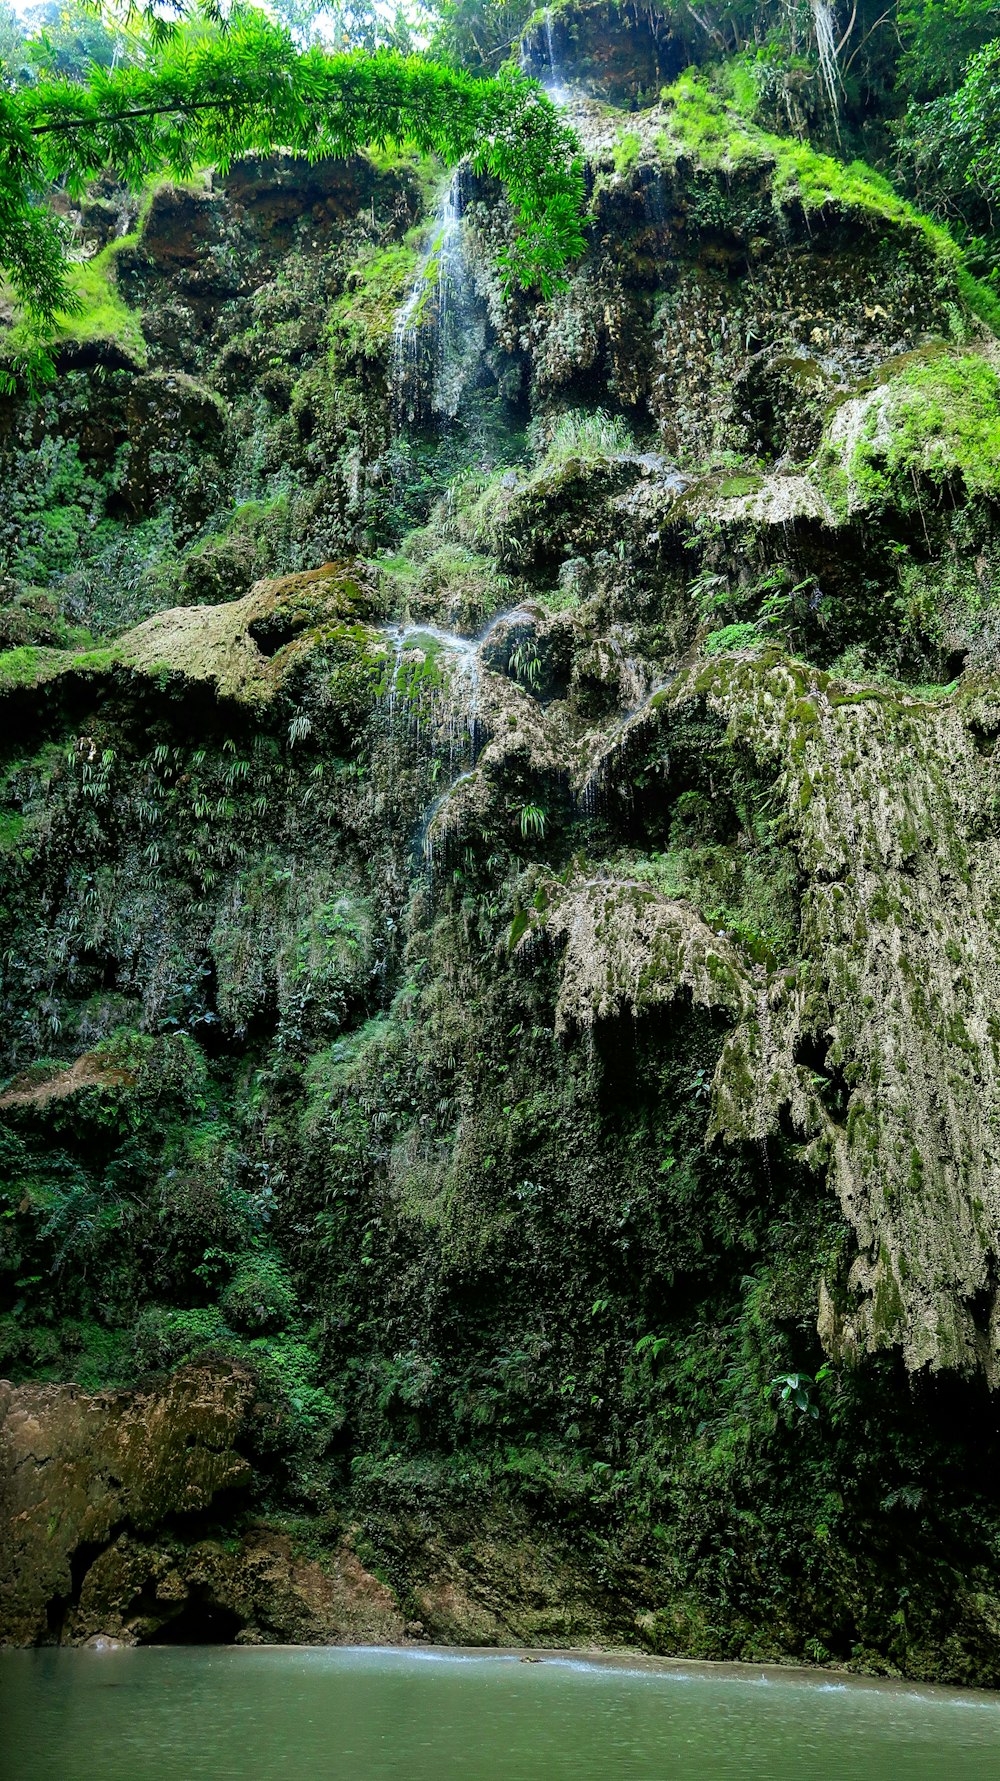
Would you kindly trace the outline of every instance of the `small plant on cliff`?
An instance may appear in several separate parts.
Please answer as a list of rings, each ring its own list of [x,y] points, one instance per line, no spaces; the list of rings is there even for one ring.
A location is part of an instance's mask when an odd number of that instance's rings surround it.
[[[533,837],[544,838],[546,830],[546,813],[542,807],[532,804],[528,804],[521,808],[520,817],[520,831],[523,838]]]
[[[832,1368],[827,1364],[823,1364],[814,1376],[804,1372],[791,1373],[774,1377],[766,1388],[766,1395],[776,1401],[779,1407],[789,1413],[815,1420],[819,1418],[820,1409],[812,1394],[831,1376]]]
[[[598,464],[626,453],[633,447],[627,426],[621,418],[598,408],[594,413],[569,412],[560,416],[553,427],[545,449],[544,462],[549,469],[571,460],[587,465]]]
[[[542,678],[542,663],[534,644],[528,641],[521,641],[515,647],[511,654],[508,665],[508,673],[522,685],[535,692],[540,689]]]

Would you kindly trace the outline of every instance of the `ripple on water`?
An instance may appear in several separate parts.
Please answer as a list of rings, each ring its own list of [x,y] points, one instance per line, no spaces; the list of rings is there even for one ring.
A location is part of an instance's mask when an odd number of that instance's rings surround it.
[[[292,1781],[592,1781],[834,1781],[996,1781],[1000,1746],[1000,1698],[798,1672],[750,1670],[581,1654],[436,1649],[160,1647],[102,1652],[62,1650],[0,1653],[0,1727],[11,1781]]]

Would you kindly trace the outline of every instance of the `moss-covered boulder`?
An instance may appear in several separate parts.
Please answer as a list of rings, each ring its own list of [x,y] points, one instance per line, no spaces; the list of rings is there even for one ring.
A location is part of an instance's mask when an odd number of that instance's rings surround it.
[[[1000,497],[1000,379],[989,356],[948,350],[942,347],[915,353],[885,367],[871,385],[836,406],[827,421],[818,467],[820,480],[829,501],[840,514],[894,520],[909,515],[933,528],[942,506],[977,501],[997,502]]]
[[[113,677],[123,673],[158,681],[204,688],[220,698],[250,705],[265,704],[274,697],[286,676],[295,672],[315,648],[338,641],[363,656],[372,644],[362,625],[372,606],[372,595],[351,565],[326,565],[320,569],[256,584],[247,596],[218,606],[193,605],[160,612],[104,649],[78,652],[28,646],[0,653],[0,688],[33,687],[60,675]],[[379,651],[368,660],[369,679],[378,677]],[[359,679],[364,680],[364,660],[359,661]]]
[[[0,1560],[0,1626],[8,1644],[83,1643],[101,1638],[126,1643],[240,1638],[242,1642],[350,1642],[400,1639],[405,1625],[390,1590],[365,1570],[348,1539],[334,1532],[323,1564],[296,1544],[284,1529],[251,1520],[238,1539],[205,1533],[217,1497],[232,1508],[246,1492],[251,1468],[238,1444],[254,1423],[255,1387],[250,1374],[231,1367],[201,1365],[177,1371],[167,1385],[137,1393],[89,1395],[55,1386],[16,1389],[0,1380],[0,1512],[13,1533]]]

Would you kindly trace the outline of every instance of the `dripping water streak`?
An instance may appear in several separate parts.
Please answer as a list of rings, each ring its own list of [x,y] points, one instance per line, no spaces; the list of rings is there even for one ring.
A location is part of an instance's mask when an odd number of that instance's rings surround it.
[[[461,223],[461,168],[455,170],[437,211],[431,239],[417,267],[410,290],[394,317],[391,372],[391,403],[394,432],[398,435],[433,412],[454,418],[464,380],[464,351],[469,293]]]
[[[837,47],[835,38],[833,6],[826,0],[812,0],[812,10],[821,76],[839,137],[839,70],[837,62]]]
[[[547,7],[544,15],[549,72],[548,79],[542,83],[555,104],[564,104],[569,98],[568,90],[560,75],[554,47],[551,10]]]
[[[431,624],[394,624],[382,630],[393,652],[384,699],[390,737],[398,733],[403,713],[408,740],[421,733],[428,736],[432,754],[446,755],[450,782],[427,809],[420,830],[420,852],[433,871],[435,830],[439,816],[456,790],[470,778],[484,740],[479,698],[481,679],[481,649],[502,625],[520,620],[531,623],[531,614],[517,606],[497,613],[477,635],[470,639]],[[450,665],[441,685],[437,682],[415,688],[407,673],[407,659],[440,655],[447,658]]]

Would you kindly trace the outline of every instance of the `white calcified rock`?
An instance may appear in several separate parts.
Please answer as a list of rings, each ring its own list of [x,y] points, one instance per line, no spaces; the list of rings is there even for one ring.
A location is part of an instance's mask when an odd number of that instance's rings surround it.
[[[684,990],[701,1006],[722,1008],[739,1017],[752,1005],[750,977],[731,943],[715,933],[687,903],[669,900],[647,884],[617,879],[580,879],[546,887],[547,907],[525,935],[522,945],[541,927],[552,942],[565,942],[561,985],[556,1007],[556,1029],[561,1032],[571,1023],[582,1027],[623,1012],[638,1013],[652,1006],[672,1003]]]
[[[852,1301],[835,1339],[841,1349],[900,1345],[909,1367],[982,1366],[993,1381],[1000,1379],[1000,778],[995,742],[1000,730],[998,689],[932,703],[892,691],[844,687],[797,664],[745,660],[721,664],[697,678],[709,704],[778,765],[803,877],[801,969],[789,977],[777,972],[760,1004],[727,1041],[716,1079],[715,1128],[726,1135],[759,1137],[776,1128],[783,1109],[827,1164],[858,1247],[849,1277]],[[828,1044],[826,1069],[842,1072],[843,1110],[833,1117],[794,1052],[802,1034]],[[831,1341],[836,1320],[827,1314],[820,1322]],[[692,676],[676,698],[692,696]]]

